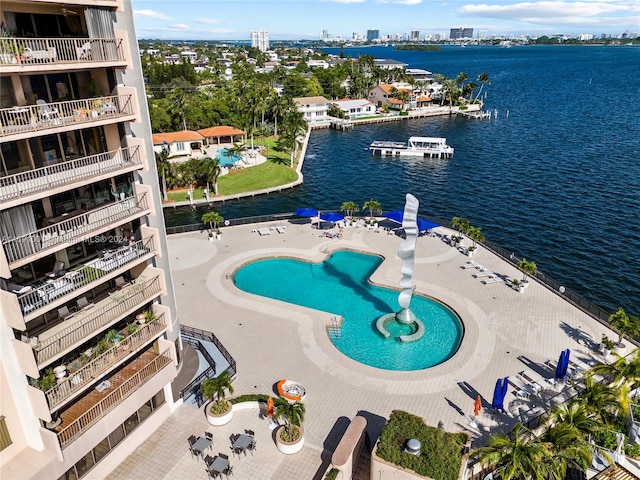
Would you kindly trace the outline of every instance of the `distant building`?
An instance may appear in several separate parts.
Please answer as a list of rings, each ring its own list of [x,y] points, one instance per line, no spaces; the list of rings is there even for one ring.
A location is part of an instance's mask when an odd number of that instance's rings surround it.
[[[367,36],[366,34],[367,41],[372,41],[380,37],[379,30],[367,30]]]
[[[367,99],[347,99],[343,100],[332,101],[331,104],[338,108],[348,115],[350,119],[371,115],[375,113],[376,109],[375,105]]]
[[[374,65],[377,67],[389,70],[399,68],[407,68],[408,64],[391,59],[374,59]]]
[[[449,39],[454,40],[466,38],[473,38],[473,28],[469,28],[465,27],[466,28],[454,28],[450,29],[450,34]]]
[[[270,45],[269,44],[269,33],[263,30],[259,30],[257,31],[251,31],[251,46],[263,52],[269,50]]]
[[[410,40],[413,41],[419,41],[420,39],[420,31],[418,30],[413,30],[412,32],[411,30],[411,35]]]
[[[293,100],[300,112],[304,115],[304,119],[309,123],[321,122],[329,120],[327,114],[330,101],[322,96],[317,96],[315,97],[304,97],[294,98]]]

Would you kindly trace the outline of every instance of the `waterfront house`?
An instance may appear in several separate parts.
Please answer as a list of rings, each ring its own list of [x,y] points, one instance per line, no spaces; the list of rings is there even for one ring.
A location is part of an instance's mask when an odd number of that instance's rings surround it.
[[[374,59],[374,63],[376,67],[385,69],[390,70],[401,68],[399,69],[407,68],[408,64],[391,59]]]
[[[232,144],[236,142],[246,142],[246,133],[242,130],[229,126],[215,126],[199,130],[196,132],[204,137],[206,145],[211,145]]]
[[[176,157],[192,156],[196,153],[200,153],[203,147],[205,141],[205,137],[196,131],[184,130],[177,132],[158,133],[152,135],[154,152],[159,153],[166,149],[169,158]]]
[[[338,108],[348,115],[350,119],[354,119],[360,117],[372,115],[376,113],[376,106],[367,99],[345,99],[333,101],[330,103]]]
[[[331,102],[326,98],[319,96],[313,97],[301,97],[293,99],[299,111],[303,114],[306,121],[311,124],[315,123],[328,121],[328,109]]]
[[[433,98],[430,94],[419,89],[413,89],[410,84],[400,83],[392,84],[381,84],[372,89],[369,93],[369,101],[373,103],[376,107],[380,107],[387,105],[392,108],[399,109],[407,108],[414,109],[427,107],[432,103]],[[409,93],[408,101],[404,103],[396,97],[395,91],[405,91]]]

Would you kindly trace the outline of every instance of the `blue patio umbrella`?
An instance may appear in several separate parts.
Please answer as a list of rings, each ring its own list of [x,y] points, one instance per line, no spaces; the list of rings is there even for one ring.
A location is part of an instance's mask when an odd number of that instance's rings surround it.
[[[339,213],[329,212],[324,213],[320,214],[320,219],[324,221],[331,222],[336,222],[344,219],[344,215]]]
[[[423,232],[439,226],[439,225],[426,219],[421,217],[417,217],[417,226],[419,232]],[[396,210],[394,211],[386,212],[382,213],[381,217],[387,218],[398,223],[403,223],[404,212],[401,210]]]
[[[402,223],[404,214],[405,213],[401,210],[394,210],[396,211],[385,212],[381,214],[382,217],[387,218],[394,221],[398,223]]]
[[[319,214],[318,210],[310,208],[302,208],[295,210],[295,214],[302,217],[315,217]]]

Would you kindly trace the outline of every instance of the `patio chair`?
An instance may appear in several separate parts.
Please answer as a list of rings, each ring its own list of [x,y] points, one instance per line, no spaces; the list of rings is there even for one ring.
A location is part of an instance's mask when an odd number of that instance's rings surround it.
[[[58,260],[54,264],[54,266],[51,272],[46,273],[45,275],[50,278],[55,278],[57,277],[65,274],[65,265],[63,261]]]
[[[69,311],[68,307],[66,306],[62,306],[62,307],[58,309],[58,316],[60,320],[66,320],[74,316],[75,314]]]
[[[38,107],[39,113],[43,120],[48,121],[55,119],[59,122],[60,119],[59,112],[56,108],[50,105],[43,99],[39,99],[35,102]]]
[[[223,472],[227,477],[232,476],[233,476],[233,468],[230,464]]]
[[[245,429],[245,434],[252,436],[252,437],[256,435],[255,434],[254,431]]]
[[[204,461],[208,468],[214,461],[214,458],[208,455],[206,455],[204,459]]]
[[[213,434],[211,432],[205,431],[204,435],[207,439],[212,440],[213,440]]]
[[[486,285],[488,284],[504,282],[505,280],[497,275],[494,274],[489,276],[480,282]]]
[[[75,48],[77,52],[77,56],[79,60],[86,60],[91,59],[91,44],[90,42],[86,42],[80,47]]]
[[[77,300],[77,305],[79,310],[86,310],[92,308],[94,305],[94,303],[89,302],[86,297],[82,297]]]
[[[193,435],[192,435],[188,438],[189,446],[193,446],[197,440],[195,436]]]
[[[115,285],[118,290],[119,290],[125,287],[128,283],[122,276],[120,276],[115,279]]]
[[[490,277],[495,275],[495,274],[488,270],[483,270],[478,273],[473,275],[474,278]]]
[[[534,389],[530,386],[525,384],[522,380],[517,377],[513,376],[509,376],[509,383],[514,387],[516,395],[522,398],[526,398],[531,395],[536,393]]]
[[[226,460],[229,460],[229,456],[221,453],[220,452],[218,456]]]

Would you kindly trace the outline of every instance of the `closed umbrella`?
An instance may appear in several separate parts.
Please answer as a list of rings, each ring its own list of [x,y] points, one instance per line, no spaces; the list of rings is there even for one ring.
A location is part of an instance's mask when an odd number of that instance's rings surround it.
[[[562,378],[565,378],[567,374],[569,363],[570,355],[570,351],[571,350],[567,349],[564,351],[565,355],[562,367]]]
[[[501,396],[500,407],[502,409],[504,409],[504,400],[506,397],[508,390],[508,377],[505,377],[503,380],[501,392]]]
[[[562,372],[566,354],[566,351],[562,351],[556,366],[555,377],[555,378],[559,379],[563,379],[564,378],[563,371]]]
[[[480,413],[482,406],[482,402],[481,397],[479,394],[474,402],[474,416],[476,416]]]
[[[507,392],[503,393],[504,386],[503,388],[503,380],[499,378],[496,382],[492,403],[492,408],[503,410],[503,404],[504,396]],[[506,378],[505,381],[506,384]]]

